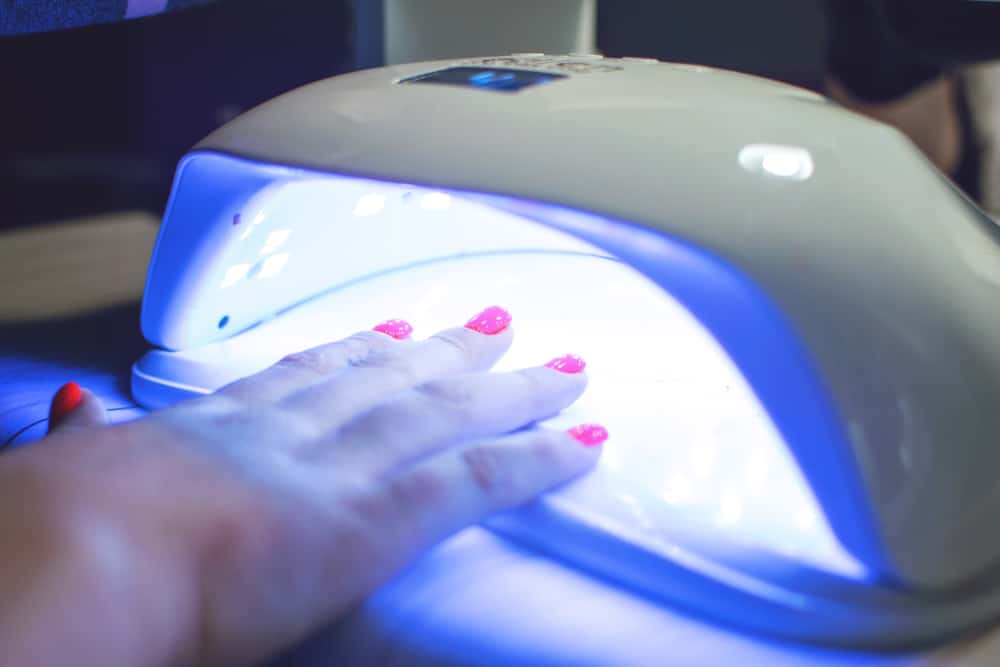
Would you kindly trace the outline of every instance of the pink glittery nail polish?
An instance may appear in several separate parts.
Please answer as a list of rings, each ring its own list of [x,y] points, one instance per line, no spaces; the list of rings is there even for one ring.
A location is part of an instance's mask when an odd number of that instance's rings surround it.
[[[414,328],[408,322],[402,319],[389,319],[373,327],[373,330],[388,335],[397,340],[407,339],[411,334]]]
[[[582,424],[567,430],[567,433],[583,445],[589,447],[599,445],[606,441],[609,435],[607,429],[600,425],[596,424]]]
[[[506,310],[498,306],[492,306],[487,308],[475,316],[466,323],[465,327],[486,335],[494,335],[499,333],[506,329],[513,318]]]
[[[586,367],[586,362],[579,356],[569,354],[551,360],[545,364],[545,367],[567,374],[576,374],[582,372]]]

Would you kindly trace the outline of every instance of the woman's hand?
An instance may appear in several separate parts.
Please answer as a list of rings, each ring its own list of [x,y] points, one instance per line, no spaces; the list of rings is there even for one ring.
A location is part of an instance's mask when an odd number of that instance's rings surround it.
[[[254,665],[335,619],[427,547],[494,512],[515,506],[587,470],[597,459],[600,444],[607,435],[600,427],[581,427],[568,433],[531,426],[572,403],[586,388],[580,360],[570,357],[511,373],[486,373],[513,341],[507,313],[495,306],[475,317],[464,327],[447,330],[419,343],[407,339],[409,326],[395,320],[347,339],[287,357],[270,368],[201,399],[187,401],[134,422],[110,427],[101,425],[103,411],[89,392],[43,442],[0,458],[0,650],[10,664]]]

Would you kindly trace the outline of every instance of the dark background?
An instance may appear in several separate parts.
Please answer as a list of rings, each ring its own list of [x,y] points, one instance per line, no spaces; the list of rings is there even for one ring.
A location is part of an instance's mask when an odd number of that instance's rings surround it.
[[[176,160],[204,135],[239,112],[303,83],[353,69],[356,58],[351,0],[221,0],[215,4],[143,19],[56,32],[0,38],[0,229],[116,210],[141,208],[159,212],[165,204]],[[815,88],[821,85],[826,37],[820,0],[761,0],[751,3],[728,0],[605,0],[599,3],[598,47],[609,56],[630,55],[699,63],[749,72]]]

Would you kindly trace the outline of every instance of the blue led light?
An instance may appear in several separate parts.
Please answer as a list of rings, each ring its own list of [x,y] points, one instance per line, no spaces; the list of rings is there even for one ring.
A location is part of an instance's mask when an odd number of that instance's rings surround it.
[[[516,81],[515,75],[511,72],[484,71],[470,76],[470,82],[479,87],[487,87],[491,88],[502,87],[507,87]]]
[[[406,84],[418,83],[422,84],[431,83],[470,87],[485,90],[504,92],[512,92],[566,78],[566,75],[528,70],[510,69],[496,69],[476,67],[451,67],[408,78],[400,82]]]

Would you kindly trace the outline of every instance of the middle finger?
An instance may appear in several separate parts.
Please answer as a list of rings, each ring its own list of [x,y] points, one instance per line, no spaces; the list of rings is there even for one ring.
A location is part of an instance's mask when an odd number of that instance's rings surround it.
[[[309,386],[283,400],[282,407],[323,430],[334,429],[385,400],[394,393],[431,381],[453,375],[490,369],[512,344],[511,317],[505,310],[494,306],[476,315],[463,327],[445,330],[423,341],[405,345],[393,345],[357,361],[348,368],[324,381]]]

